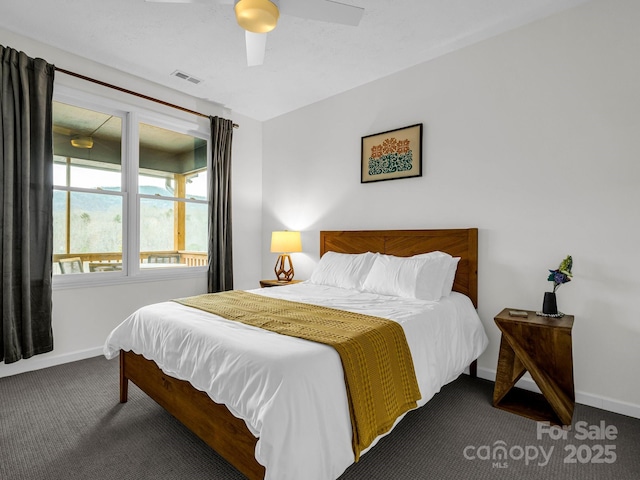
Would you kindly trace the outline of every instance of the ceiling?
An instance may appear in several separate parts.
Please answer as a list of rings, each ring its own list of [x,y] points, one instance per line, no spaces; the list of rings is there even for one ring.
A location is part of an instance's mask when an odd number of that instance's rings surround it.
[[[143,0],[2,0],[0,7],[0,26],[10,31],[199,98],[215,102],[242,115],[264,121],[426,61],[451,51],[587,1],[583,0],[339,0],[366,9],[362,21],[356,28],[281,15],[277,28],[268,34],[266,55],[263,66],[247,67],[243,30],[236,24],[232,5],[214,0],[203,0],[194,4],[147,3]],[[177,69],[202,81],[197,85],[170,75]],[[90,77],[91,71],[78,72]]]

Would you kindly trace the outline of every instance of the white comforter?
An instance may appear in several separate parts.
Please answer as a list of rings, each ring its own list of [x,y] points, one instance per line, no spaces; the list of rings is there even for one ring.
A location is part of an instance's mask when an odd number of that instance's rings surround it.
[[[207,393],[215,402],[225,404],[233,414],[245,421],[250,431],[259,438],[256,448],[256,460],[266,467],[266,480],[335,480],[354,460],[351,442],[352,432],[340,357],[332,347],[270,332],[225,319],[173,302],[165,302],[141,308],[112,331],[104,345],[104,355],[110,359],[118,355],[120,349],[137,353],[156,362],[167,375],[191,382],[194,387]],[[423,405],[444,385],[453,380],[486,349],[488,340],[474,307],[466,296],[454,293],[438,302],[404,299],[305,283],[294,285],[253,290],[253,293],[357,312],[395,320],[403,326],[411,352],[422,397],[418,404]]]

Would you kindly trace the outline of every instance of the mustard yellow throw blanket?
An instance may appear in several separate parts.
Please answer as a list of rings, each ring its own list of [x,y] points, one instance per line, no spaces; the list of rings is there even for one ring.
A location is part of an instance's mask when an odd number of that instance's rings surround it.
[[[233,320],[282,334],[326,344],[334,347],[341,357],[352,423],[354,456],[357,462],[361,452],[379,435],[389,431],[399,416],[416,407],[421,396],[415,375],[412,359],[402,327],[396,322],[381,318],[324,307],[267,297],[242,291],[231,291],[177,299],[179,303],[215,314],[226,319]]]

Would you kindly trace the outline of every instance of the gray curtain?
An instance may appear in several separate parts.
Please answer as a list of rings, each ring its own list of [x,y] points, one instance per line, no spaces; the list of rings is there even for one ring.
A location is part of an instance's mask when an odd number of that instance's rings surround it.
[[[52,148],[52,98],[55,67],[41,59],[31,59],[24,53],[0,45],[0,194],[2,198],[0,209],[0,266],[2,274],[2,293],[0,297],[0,308],[2,312],[2,328],[0,340],[0,359],[7,364],[53,350],[53,337],[51,324],[52,234],[53,153]]]
[[[208,283],[208,289],[210,293],[233,290],[231,195],[231,153],[233,130],[233,124],[231,120],[215,117],[210,117],[211,128],[212,150],[210,185],[211,200],[209,204],[209,236],[208,254],[209,258]]]

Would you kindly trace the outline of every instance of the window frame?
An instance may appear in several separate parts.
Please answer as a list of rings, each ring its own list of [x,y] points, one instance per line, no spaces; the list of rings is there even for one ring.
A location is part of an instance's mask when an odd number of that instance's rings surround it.
[[[53,100],[79,107],[115,115],[122,117],[121,160],[121,191],[114,194],[121,196],[123,204],[122,221],[122,271],[106,272],[87,272],[70,275],[53,275],[52,284],[54,289],[85,287],[156,281],[170,279],[201,277],[207,272],[208,266],[192,266],[176,268],[141,269],[139,264],[140,232],[140,198],[146,196],[140,194],[138,188],[139,160],[139,123],[145,123],[203,139],[207,142],[207,174],[211,176],[211,145],[210,132],[207,128],[209,122],[197,122],[198,118],[189,120],[168,112],[167,110],[157,111],[132,103],[128,103],[59,85],[54,88]],[[53,188],[58,191],[96,192],[91,189],[65,186]],[[210,204],[210,191],[207,191],[207,200],[198,202]],[[181,199],[167,198],[176,201]]]
[[[138,114],[136,122],[132,122],[136,128],[136,134],[140,133],[137,127],[141,124],[145,124],[189,135],[207,141],[207,164],[206,169],[209,180],[211,171],[210,164],[211,155],[210,148],[210,142],[200,132],[189,130],[182,130],[175,128],[175,124],[166,122],[166,118],[147,114]],[[138,220],[140,213],[141,199],[161,200],[187,204],[204,204],[208,205],[210,200],[210,192],[207,191],[207,200],[190,199],[186,197],[186,191],[184,198],[145,194],[139,193],[139,185],[140,169],[137,167],[135,176],[136,182],[135,188],[138,214]],[[141,237],[140,232],[138,229],[138,241]],[[140,227],[141,223],[138,221],[136,226]],[[139,166],[139,157],[136,164]],[[138,251],[140,251],[140,246],[138,243]]]

